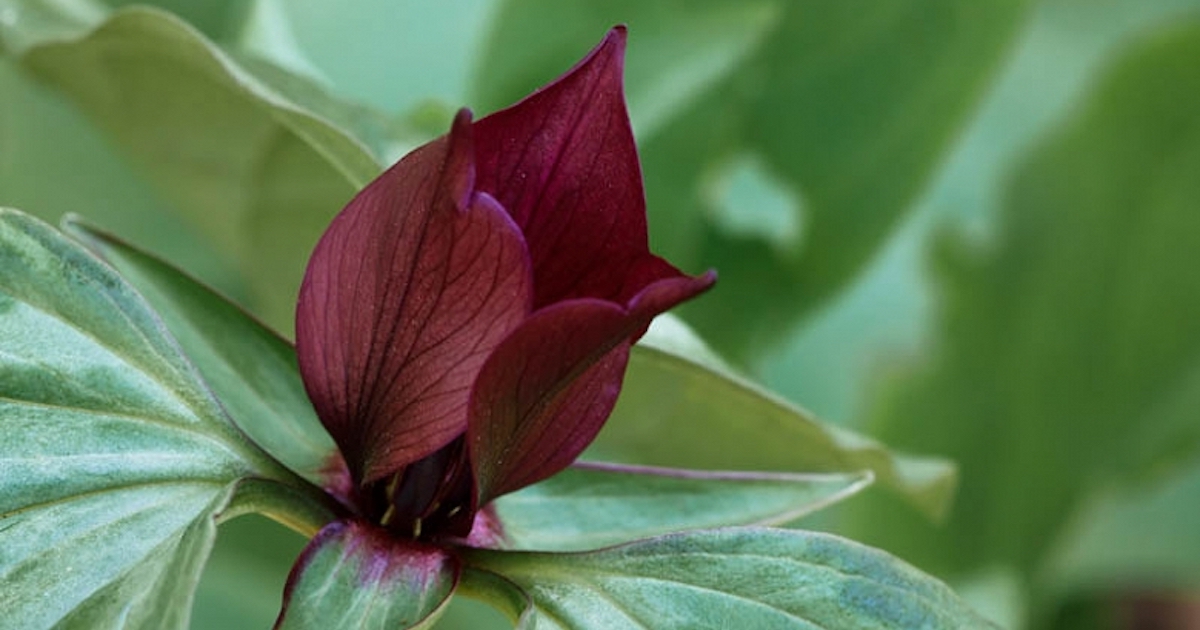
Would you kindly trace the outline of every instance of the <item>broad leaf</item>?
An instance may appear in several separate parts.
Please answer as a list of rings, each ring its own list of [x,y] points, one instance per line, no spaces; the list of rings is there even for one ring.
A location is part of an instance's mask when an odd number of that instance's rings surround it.
[[[239,308],[176,269],[109,234],[96,229],[76,218],[64,220],[64,228],[112,265],[148,300],[238,426],[274,457],[311,480],[316,480],[336,448],[312,409],[299,376],[293,346],[263,326]]]
[[[192,592],[215,533],[215,517],[227,507],[239,479],[250,476],[287,479],[287,475],[239,434],[161,323],[137,293],[106,266],[41,222],[15,211],[0,209],[0,368],[0,574],[0,605],[5,622],[21,628],[75,627],[186,628]]]
[[[1196,406],[1200,367],[1200,285],[1196,281],[1196,252],[1200,246],[1200,179],[1200,115],[1195,96],[1200,93],[1200,22],[1175,23],[1170,33],[1143,39],[1101,77],[1078,113],[1029,157],[1012,178],[994,246],[983,254],[956,240],[944,240],[938,268],[944,294],[939,352],[925,368],[898,382],[875,419],[877,432],[892,444],[949,454],[962,464],[964,485],[961,502],[947,529],[934,529],[883,506],[863,514],[859,534],[942,572],[984,565],[1010,565],[1027,574],[1037,570],[1066,519],[1096,487],[1169,468],[1200,453]]]
[[[577,630],[592,628],[616,629],[727,628],[835,628],[848,630],[989,628],[994,626],[974,613],[947,586],[884,553],[831,535],[779,529],[737,528],[665,536],[593,552],[565,554],[477,551],[466,553],[467,565],[489,574],[468,570],[463,578],[475,582],[466,586],[518,613],[522,595],[528,599],[521,628]]]
[[[102,129],[115,139],[182,213],[243,270],[251,285],[255,305],[278,329],[291,330],[291,309],[308,252],[333,215],[351,196],[355,187],[370,181],[380,170],[376,159],[356,140],[267,87],[186,24],[171,15],[154,10],[133,8],[115,12],[95,30],[70,39],[46,37],[29,44],[20,57],[23,66],[67,95]]]
[[[0,108],[0,206],[17,207],[53,224],[67,213],[85,209],[89,219],[157,252],[169,252],[172,260],[225,291],[244,296],[243,285],[227,262],[213,255],[200,236],[192,232],[177,213],[165,211],[170,205],[136,174],[101,134],[60,98],[20,70],[11,59],[0,57],[0,91],[4,100]],[[102,203],[98,200],[120,200]]]
[[[495,504],[509,548],[551,551],[587,550],[676,531],[738,525],[774,525],[787,523],[848,497],[869,485],[872,474],[803,474],[718,472],[627,466],[581,462],[538,484],[498,499]]]
[[[632,353],[622,392],[615,411],[589,452],[589,458],[661,466],[703,469],[826,472],[872,471],[880,483],[898,491],[933,518],[945,512],[956,484],[955,465],[945,460],[913,457],[894,453],[875,441],[840,428],[821,423],[811,415],[733,374],[676,319],[660,317]]]
[[[450,597],[458,580],[459,566],[457,560],[442,549],[399,539],[371,526],[355,523],[337,522],[326,527],[308,546],[292,571],[285,593],[284,609],[276,625],[277,630],[323,630],[339,628],[360,628],[366,630],[393,630],[431,627]]]

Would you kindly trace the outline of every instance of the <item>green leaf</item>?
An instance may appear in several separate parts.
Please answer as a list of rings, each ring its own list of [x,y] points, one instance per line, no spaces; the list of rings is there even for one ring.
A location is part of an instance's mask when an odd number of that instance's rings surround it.
[[[228,505],[240,478],[288,479],[287,473],[243,438],[155,315],[135,291],[106,266],[39,221],[12,210],[0,209],[0,368],[0,505],[0,603],[5,622],[21,628],[75,627],[186,628],[191,596],[215,532],[215,519]]]
[[[25,68],[63,92],[128,153],[173,204],[249,278],[255,309],[280,330],[290,330],[296,291],[311,247],[333,216],[359,187],[374,177],[380,169],[376,157],[342,131],[266,86],[188,25],[167,13],[134,7],[114,13],[96,29],[73,39],[45,38],[30,46],[19,59]]]
[[[789,530],[738,528],[669,535],[593,552],[563,554],[470,550],[464,553],[468,566],[477,570],[464,572],[465,589],[497,601],[511,610],[518,607],[523,593],[529,603],[520,627],[537,629],[650,628],[654,629],[712,627],[882,629],[989,628],[993,626],[970,610],[947,586],[886,554],[831,535]]]
[[[292,2],[285,0],[264,0],[259,5],[274,5],[277,17],[276,28],[287,27],[297,47],[331,85],[336,94],[348,100],[367,104],[390,113],[410,111],[431,100],[457,107],[467,103],[468,81],[472,63],[480,52],[479,40],[493,20],[497,0],[444,0],[434,3],[398,3],[391,0],[362,0],[352,3],[327,0]],[[450,126],[448,117],[439,135]]]
[[[459,567],[458,560],[440,548],[394,538],[372,526],[338,521],[325,528],[309,545],[294,568],[285,593],[284,610],[276,627],[280,630],[323,630],[337,628],[355,628],[384,630],[431,627],[449,600],[458,579]]]
[[[272,456],[314,482],[337,448],[318,419],[305,393],[292,345],[257,322],[245,312],[176,269],[109,234],[87,225],[76,217],[64,220],[64,229],[85,244],[112,266],[148,300],[216,395],[235,423]]]
[[[660,317],[633,351],[617,408],[587,455],[592,459],[694,469],[835,472],[870,470],[882,484],[900,492],[928,515],[936,518],[947,509],[956,484],[955,466],[949,461],[895,454],[875,441],[840,428],[823,424],[810,414],[761,389],[730,371],[676,319]]]
[[[477,75],[488,106],[502,104],[555,75],[613,23],[626,22],[630,26],[629,97],[634,120],[654,119],[640,139],[652,225],[671,227],[651,233],[656,249],[685,268],[718,267],[723,281],[705,300],[687,306],[684,315],[724,352],[741,361],[772,347],[780,334],[848,282],[867,263],[920,194],[990,83],[1027,16],[1030,1],[929,0],[899,4],[885,0],[850,3],[803,1],[746,3],[733,0],[638,2],[631,0],[590,4],[513,0],[504,2]],[[744,224],[729,232],[727,220],[710,221],[696,210],[727,212],[710,202],[712,182],[727,176],[730,167],[748,161],[761,165],[763,178],[779,188],[802,232],[783,249],[746,234]],[[756,193],[723,203],[734,206],[755,203],[762,197]],[[759,219],[770,225],[781,220],[776,212]],[[691,73],[691,63],[709,70]]]
[[[139,177],[101,134],[60,98],[20,71],[13,60],[0,57],[0,93],[5,97],[0,109],[0,205],[18,207],[53,224],[68,212],[85,209],[90,219],[158,252],[170,252],[171,259],[229,293],[245,297],[244,286],[227,261],[219,260],[176,212],[168,211],[170,205]]]
[[[1040,583],[1056,592],[1116,590],[1131,588],[1168,591],[1192,588],[1200,583],[1200,538],[1196,537],[1195,525],[1200,522],[1200,466],[1194,464],[1180,474],[1156,484],[1142,483],[1101,491],[1085,500],[1081,509],[1070,519],[1039,573]]]
[[[676,531],[738,525],[775,525],[788,523],[859,492],[871,482],[872,474],[786,474],[698,471],[580,462],[543,482],[498,499],[494,506],[503,525],[505,541],[510,548],[549,551],[585,550]]]
[[[22,53],[31,46],[45,39],[73,37],[93,26],[106,15],[106,6],[96,0],[0,0],[0,51],[6,53]]]
[[[1200,399],[1200,288],[1194,272],[1200,241],[1200,181],[1193,176],[1200,168],[1200,65],[1200,20],[1176,20],[1170,31],[1142,38],[1097,80],[1094,90],[1060,131],[1049,138],[1014,172],[994,243],[982,253],[954,238],[943,239],[938,269],[944,295],[937,355],[922,369],[897,382],[874,420],[877,433],[891,444],[948,454],[962,465],[962,498],[947,528],[935,530],[887,506],[864,509],[856,534],[939,571],[954,572],[981,566],[1011,565],[1026,576],[1038,570],[1067,519],[1096,488],[1165,471],[1200,454],[1200,431],[1196,404]]]
[[[218,537],[204,570],[194,601],[190,630],[227,630],[231,628],[270,628],[280,612],[280,602],[289,570],[309,540],[258,515],[248,515],[221,524]]]

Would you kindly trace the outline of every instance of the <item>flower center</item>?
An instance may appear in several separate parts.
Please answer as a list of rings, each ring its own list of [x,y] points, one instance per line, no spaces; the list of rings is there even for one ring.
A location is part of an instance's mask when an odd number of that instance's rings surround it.
[[[394,534],[406,538],[426,540],[444,536],[463,537],[469,534],[474,515],[471,506],[471,475],[465,455],[464,440],[460,437],[441,449],[373,485],[368,491],[376,499],[375,504],[383,508],[377,523]]]

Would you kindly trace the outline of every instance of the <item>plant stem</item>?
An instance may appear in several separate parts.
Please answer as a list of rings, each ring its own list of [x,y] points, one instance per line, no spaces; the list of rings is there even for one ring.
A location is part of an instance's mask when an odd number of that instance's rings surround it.
[[[300,486],[263,478],[249,478],[241,481],[229,506],[219,516],[220,523],[248,513],[259,513],[309,538],[313,536],[328,523],[338,519],[343,511],[336,501],[319,489],[306,482]]]

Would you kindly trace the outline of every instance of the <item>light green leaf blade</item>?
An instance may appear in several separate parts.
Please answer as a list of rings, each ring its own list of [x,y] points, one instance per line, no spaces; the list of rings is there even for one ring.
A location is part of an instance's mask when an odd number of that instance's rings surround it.
[[[285,474],[239,434],[147,304],[110,269],[40,221],[11,210],[0,209],[0,429],[0,556],[0,627],[30,629],[61,627],[186,628],[191,596],[215,532],[214,517],[227,507],[239,479],[250,476],[270,478]]]
[[[724,628],[737,627],[794,629],[897,630],[988,628],[995,627],[970,610],[947,586],[885,553],[833,536],[802,531],[756,528],[734,528],[664,536],[592,552],[563,554],[472,550],[465,553],[468,566],[503,578],[492,578],[470,570],[463,574],[470,590],[497,600],[511,610],[518,604],[521,590],[530,598],[531,609],[521,621],[521,628],[580,630],[589,628],[620,629]]]
[[[392,113],[410,111],[429,101],[443,102],[455,106],[467,104],[467,86],[472,62],[478,57],[481,37],[493,21],[497,0],[443,0],[437,3],[399,2],[392,0],[362,0],[352,3],[324,0],[298,3],[285,0],[260,0],[259,5],[271,6],[277,17],[275,21],[288,29],[296,48],[304,53],[307,62],[325,78],[338,96]]]
[[[319,474],[337,448],[317,418],[300,379],[293,346],[234,305],[176,269],[109,234],[87,225],[78,218],[67,218],[63,227],[109,263],[148,300],[227,410],[234,422],[271,455],[310,480],[319,481]]]
[[[360,628],[364,630],[387,630],[431,627],[447,604],[458,580],[459,561],[443,549],[392,537],[373,526],[354,523],[339,522],[326,527],[306,548],[289,579],[283,612],[276,628],[280,630],[324,630],[336,628]]]
[[[858,493],[872,481],[872,474],[803,474],[700,471],[581,462],[540,483],[499,499],[493,504],[503,525],[506,548],[548,551],[575,551],[592,549],[671,532],[739,525],[775,525],[787,523]]]
[[[891,506],[865,506],[853,533],[947,575],[980,566],[1009,565],[1028,576],[1039,570],[1068,519],[1096,489],[1163,473],[1200,454],[1200,327],[1200,283],[1196,282],[1196,253],[1200,248],[1200,179],[1200,65],[1200,21],[1192,18],[1137,40],[1099,78],[1060,131],[1045,139],[1014,172],[994,240],[984,252],[949,234],[942,242],[937,269],[943,295],[938,351],[925,366],[892,384],[872,421],[881,438],[907,448],[932,450],[956,458],[963,470],[962,500],[945,528],[932,529]]]
[[[255,307],[274,327],[289,332],[295,296],[309,251],[334,214],[349,200],[355,189],[373,178],[381,169],[376,158],[357,141],[327,121],[269,88],[191,27],[167,13],[149,9],[133,8],[115,12],[95,29],[71,38],[46,38],[29,47],[19,59],[26,70],[60,90],[121,146],[179,211],[244,272],[249,281]]]
[[[660,317],[640,344],[635,345],[617,407],[587,455],[591,459],[695,469],[824,472],[872,471],[880,483],[898,492],[933,518],[946,511],[956,484],[956,466],[945,460],[910,456],[892,452],[879,443],[846,430],[821,423],[810,414],[765,391],[733,373],[676,319]]]

